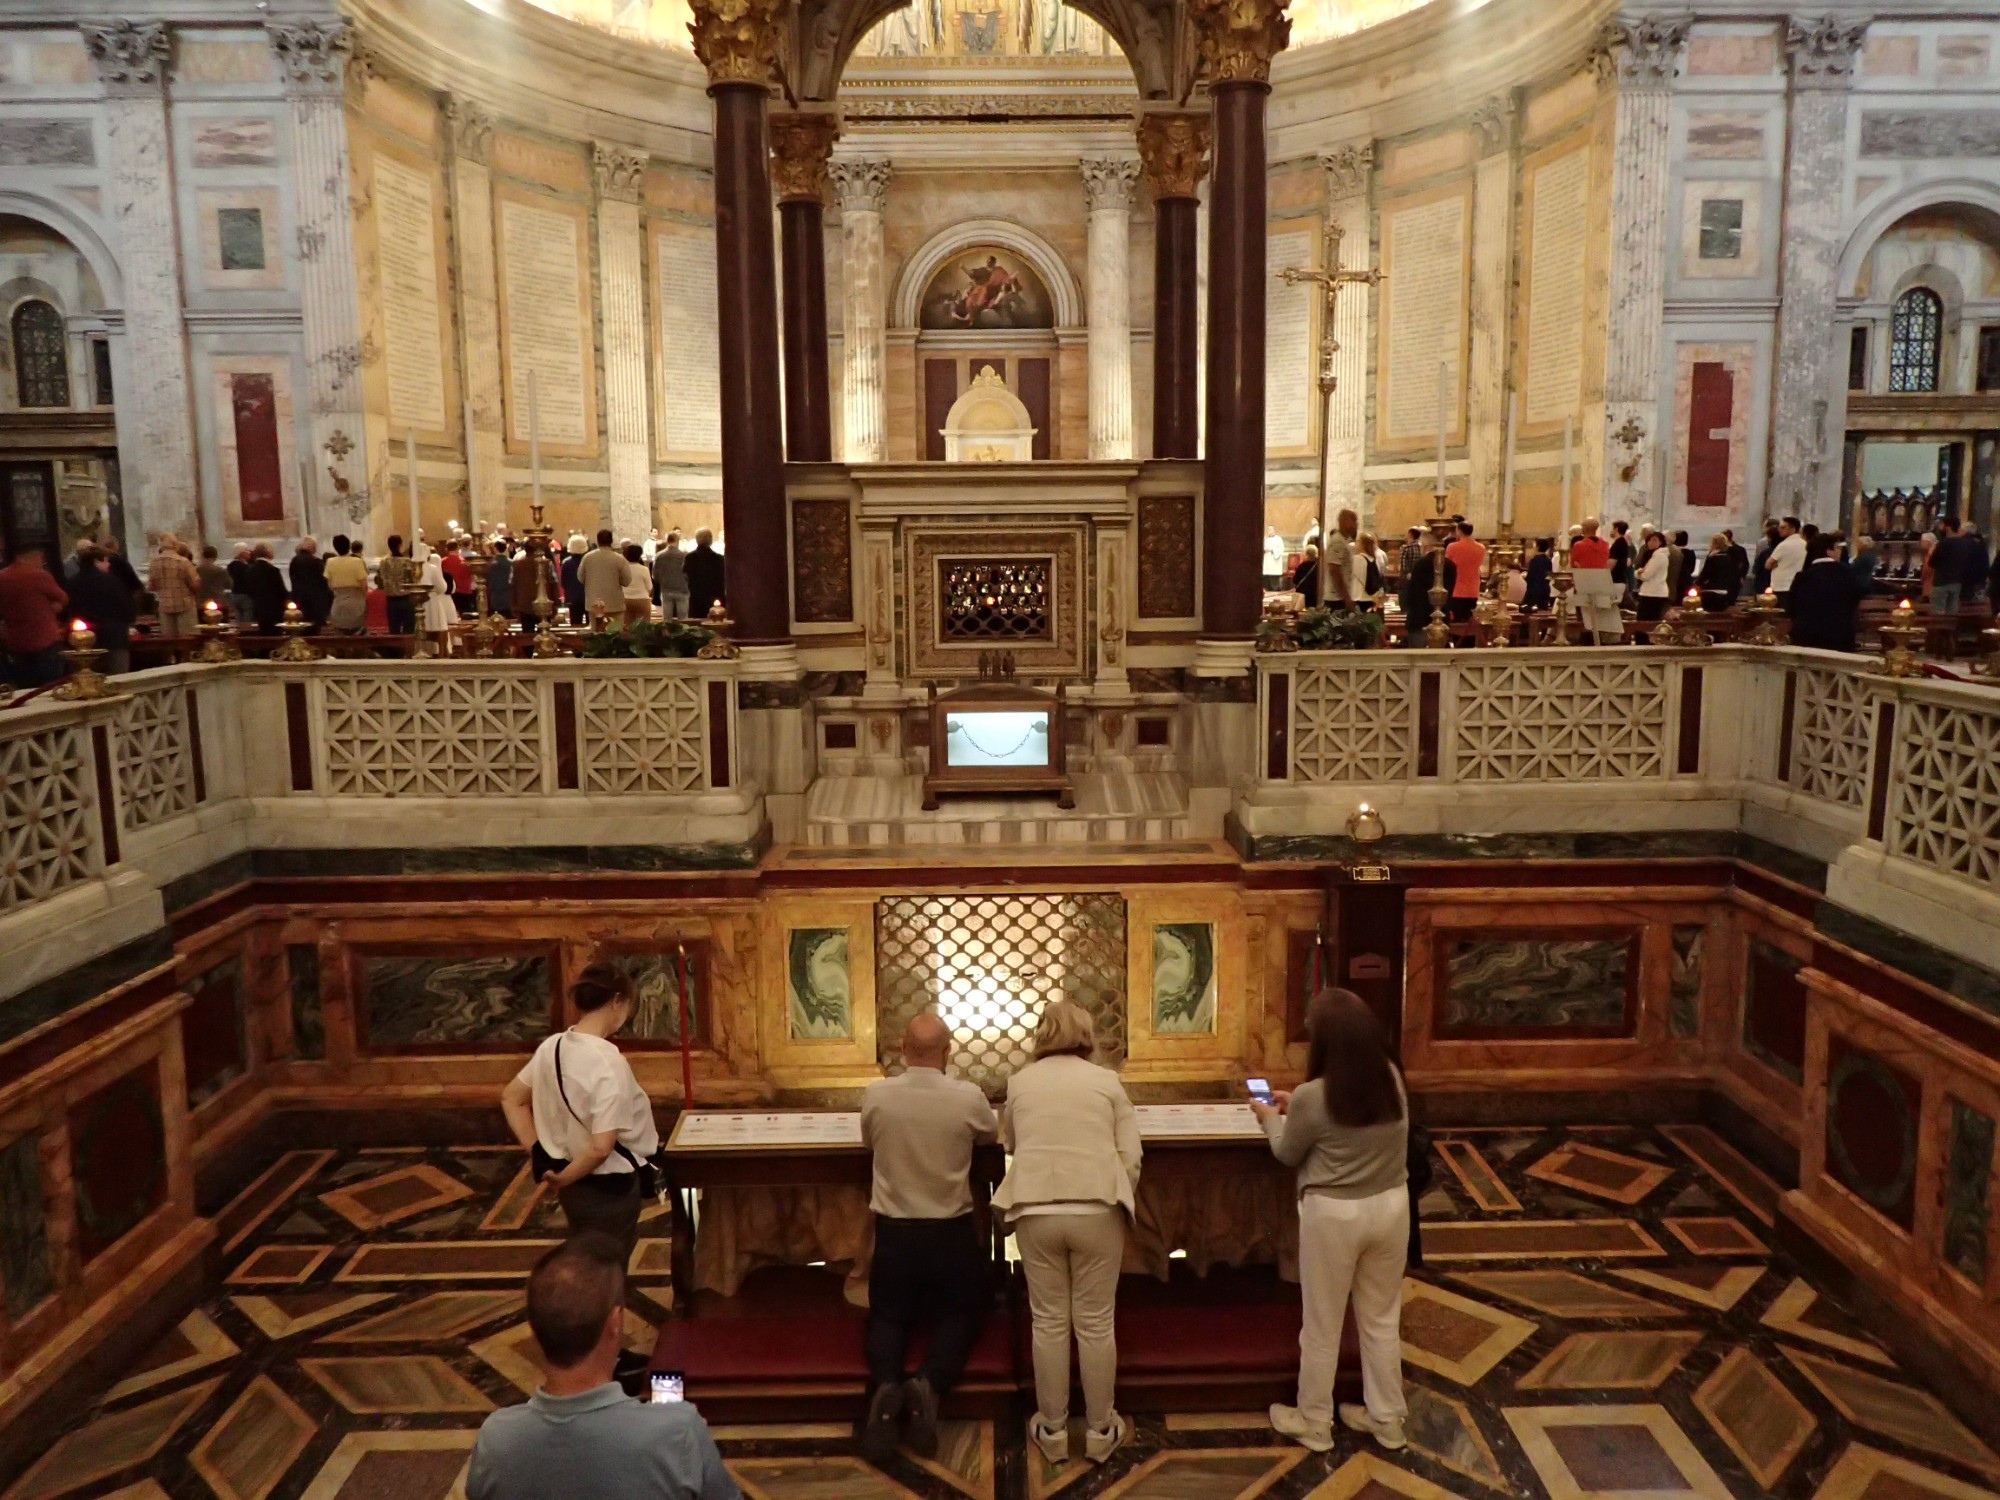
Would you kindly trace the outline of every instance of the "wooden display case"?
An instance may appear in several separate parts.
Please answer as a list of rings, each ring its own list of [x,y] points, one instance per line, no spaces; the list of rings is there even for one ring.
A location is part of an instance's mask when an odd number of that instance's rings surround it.
[[[1063,732],[1064,700],[1060,685],[1052,693],[1005,682],[982,682],[939,695],[933,685],[930,700],[930,771],[923,781],[923,809],[936,810],[940,795],[959,793],[1056,793],[1060,808],[1074,807],[1074,793],[1067,774]]]

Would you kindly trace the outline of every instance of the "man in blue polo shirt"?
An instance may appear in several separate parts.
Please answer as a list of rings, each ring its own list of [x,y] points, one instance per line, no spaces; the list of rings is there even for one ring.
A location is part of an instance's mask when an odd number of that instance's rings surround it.
[[[466,1494],[476,1500],[742,1500],[701,1417],[691,1404],[645,1404],[628,1397],[612,1377],[622,1337],[625,1279],[622,1249],[607,1236],[585,1233],[545,1254],[530,1276],[527,1295],[528,1321],[548,1367],[545,1381],[527,1403],[493,1412],[481,1427],[472,1455]]]

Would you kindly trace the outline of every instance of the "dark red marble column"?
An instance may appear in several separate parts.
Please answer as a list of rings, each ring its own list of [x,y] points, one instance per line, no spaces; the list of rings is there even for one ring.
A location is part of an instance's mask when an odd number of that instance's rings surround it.
[[[728,80],[710,85],[715,108],[714,193],[716,231],[723,523],[727,541],[726,600],[741,644],[770,643],[789,640],[788,557],[779,372],[780,357],[767,122],[768,91],[762,83]]]
[[[827,161],[839,127],[832,114],[785,112],[770,116],[774,187],[779,204],[781,261],[786,457],[793,462],[824,462],[832,458],[823,208]]]
[[[1199,454],[1197,303],[1197,220],[1199,183],[1205,171],[1210,125],[1204,114],[1157,112],[1142,116],[1137,139],[1155,206],[1154,390],[1152,454],[1162,458],[1194,458]]]
[[[1265,456],[1266,220],[1265,111],[1269,85],[1261,79],[1231,78],[1212,82],[1214,164],[1209,213],[1205,495],[1203,537],[1203,636],[1250,638],[1260,618]]]

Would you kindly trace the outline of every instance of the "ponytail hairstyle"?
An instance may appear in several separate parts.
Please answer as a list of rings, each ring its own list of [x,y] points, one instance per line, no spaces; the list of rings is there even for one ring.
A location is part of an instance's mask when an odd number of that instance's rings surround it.
[[[1387,1039],[1375,1014],[1357,994],[1344,988],[1323,988],[1311,1001],[1306,1020],[1309,1039],[1307,1077],[1324,1081],[1327,1109],[1332,1119],[1343,1127],[1358,1128],[1394,1122],[1405,1115]]]
[[[630,1002],[634,999],[633,983],[626,972],[610,962],[598,961],[587,965],[577,976],[571,988],[571,999],[577,1014],[589,1014],[619,1000]]]

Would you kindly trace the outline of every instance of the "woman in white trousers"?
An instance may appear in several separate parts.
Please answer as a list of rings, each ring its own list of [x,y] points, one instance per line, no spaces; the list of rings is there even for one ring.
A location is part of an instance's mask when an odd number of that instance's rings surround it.
[[[1360,1348],[1364,1405],[1340,1404],[1337,1414],[1343,1426],[1369,1434],[1385,1449],[1403,1449],[1406,1406],[1401,1373],[1400,1300],[1410,1232],[1407,1168],[1408,1113],[1406,1093],[1379,1023],[1361,998],[1345,989],[1322,990],[1309,1008],[1307,1081],[1268,1105],[1252,1102],[1278,1159],[1298,1170],[1302,1301],[1301,1359],[1295,1406],[1273,1405],[1269,1413],[1272,1428],[1316,1452],[1332,1449],[1333,1393],[1344,1314],[1351,1298]]]
[[[1070,1339],[1074,1333],[1086,1409],[1085,1457],[1102,1463],[1131,1437],[1131,1423],[1114,1409],[1116,1292],[1141,1152],[1136,1116],[1115,1072],[1094,1063],[1094,1026],[1089,1012],[1070,1001],[1054,1000],[1043,1007],[1034,1041],[1035,1061],[1011,1077],[1001,1115],[1001,1141],[1011,1156],[1008,1173],[992,1199],[994,1210],[1007,1216],[1017,1241],[1029,1295],[1037,1410],[1029,1435],[1048,1462],[1060,1465],[1069,1455]]]

